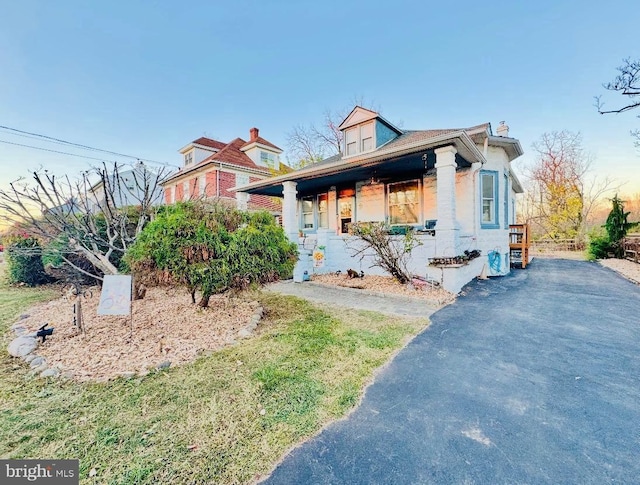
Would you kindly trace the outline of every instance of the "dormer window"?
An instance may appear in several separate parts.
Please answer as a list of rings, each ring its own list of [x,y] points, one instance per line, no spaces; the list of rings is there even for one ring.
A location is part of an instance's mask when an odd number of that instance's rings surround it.
[[[260,159],[261,165],[271,168],[275,168],[275,163],[276,159],[275,158],[275,154],[264,151],[260,151]]]
[[[190,151],[184,155],[184,160],[185,166],[187,166],[193,163],[193,151]]]
[[[345,131],[345,156],[352,156],[361,153],[373,150],[375,146],[374,141],[374,123],[370,122],[365,124],[360,125],[350,128]]]

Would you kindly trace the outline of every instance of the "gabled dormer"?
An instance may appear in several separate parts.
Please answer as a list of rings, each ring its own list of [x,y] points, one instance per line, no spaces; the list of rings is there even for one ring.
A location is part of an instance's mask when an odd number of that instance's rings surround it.
[[[259,136],[259,129],[254,127],[250,129],[250,138],[248,142],[240,148],[256,165],[276,170],[280,170],[280,155],[282,151],[280,148],[263,138]]]
[[[190,168],[204,160],[213,154],[219,151],[226,146],[226,144],[206,137],[201,137],[182,148],[178,151],[183,155],[183,162],[184,168]]]
[[[338,128],[343,133],[343,158],[346,158],[373,151],[402,134],[402,131],[394,126],[375,112],[358,106],[356,106],[341,124]]]

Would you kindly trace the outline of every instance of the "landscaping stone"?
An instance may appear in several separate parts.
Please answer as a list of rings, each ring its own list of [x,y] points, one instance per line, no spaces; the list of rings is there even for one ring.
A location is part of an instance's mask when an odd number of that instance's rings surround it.
[[[157,371],[158,370],[162,370],[167,369],[171,366],[171,361],[164,361],[156,366]]]
[[[54,368],[49,368],[45,370],[40,374],[40,377],[44,378],[51,377],[58,377],[60,376],[60,372],[58,369]]]
[[[133,378],[137,376],[137,373],[132,371],[121,372],[120,375],[121,377],[128,380]]]
[[[43,364],[46,364],[46,359],[40,356],[35,356],[34,359],[31,360],[30,365],[31,368],[35,368]]]
[[[250,337],[252,333],[248,329],[244,328],[238,332],[238,336],[241,338],[246,338]]]
[[[48,369],[48,365],[46,363],[42,363],[42,364],[32,369],[33,374],[40,374],[46,370]]]
[[[37,345],[36,339],[28,336],[19,336],[10,343],[8,347],[8,353],[14,357],[23,357],[31,352],[36,349]]]
[[[66,371],[62,373],[61,377],[66,380],[68,380],[73,379],[74,375],[73,372],[70,371]]]
[[[28,314],[21,314],[18,318],[18,320],[23,320],[28,318],[31,316]]]
[[[21,336],[25,334],[26,334],[27,330],[24,326],[16,325],[15,324],[12,328],[12,329],[16,335],[17,336]]]
[[[23,357],[23,358],[26,363],[30,363],[31,362],[37,357],[35,354],[31,353]]]

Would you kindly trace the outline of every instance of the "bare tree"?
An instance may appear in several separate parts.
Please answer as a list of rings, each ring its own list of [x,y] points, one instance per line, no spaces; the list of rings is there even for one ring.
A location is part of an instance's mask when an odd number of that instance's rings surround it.
[[[73,180],[68,176],[58,177],[47,170],[33,172],[31,180],[22,178],[9,184],[9,189],[0,190],[0,214],[9,225],[22,227],[49,244],[47,250],[77,272],[98,280],[105,274],[118,274],[117,262],[151,218],[154,211],[154,206],[161,202],[160,182],[167,176],[167,169],[152,170],[140,162],[129,171],[118,165],[97,167],[83,173],[79,179]],[[91,263],[88,267],[77,264],[78,257]]]
[[[628,58],[623,61],[623,65],[617,68],[619,73],[613,81],[604,84],[603,87],[608,90],[617,92],[627,97],[627,103],[618,108],[608,110],[604,108],[604,104],[600,96],[596,97],[596,106],[600,114],[619,114],[640,107],[640,59],[634,61]],[[634,130],[631,133],[636,139],[635,145],[640,147],[640,130]]]
[[[544,133],[539,140],[532,145],[538,156],[537,161],[526,169],[527,190],[524,202],[524,211],[527,220],[533,227],[533,231],[544,238],[564,239],[575,238],[582,242],[592,214],[604,194],[616,188],[613,180],[608,178],[600,179],[589,175],[592,161],[583,149],[581,135],[567,131]]]

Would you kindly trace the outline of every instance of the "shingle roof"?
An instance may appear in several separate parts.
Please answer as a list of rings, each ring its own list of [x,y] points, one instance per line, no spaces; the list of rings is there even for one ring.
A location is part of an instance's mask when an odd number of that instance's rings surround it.
[[[232,164],[256,170],[260,170],[269,173],[269,169],[257,165],[244,153],[239,149],[246,145],[246,143],[243,139],[237,138],[231,142],[218,152],[213,154],[198,164],[199,165],[212,161],[218,161]]]
[[[238,138],[227,144],[222,143],[217,141],[202,137],[192,143],[209,146],[219,150],[195,165],[187,168],[183,168],[173,174],[164,181],[166,182],[175,178],[199,169],[208,164],[214,162],[218,162],[225,163],[254,170],[266,174],[270,174],[270,169],[256,165],[240,148],[246,144],[245,140]]]
[[[280,148],[263,138],[259,136],[257,138],[248,142],[247,142],[241,147],[239,148],[244,148],[254,143],[258,143],[275,149],[281,151],[282,151]]]
[[[205,137],[201,137],[191,143],[193,144],[197,144],[205,146],[219,150],[223,149],[226,145],[225,143]]]

